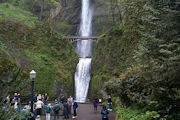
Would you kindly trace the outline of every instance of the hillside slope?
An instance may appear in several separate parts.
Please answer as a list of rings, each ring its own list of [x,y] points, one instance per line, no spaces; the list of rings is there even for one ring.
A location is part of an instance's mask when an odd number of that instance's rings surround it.
[[[31,81],[29,78],[29,73],[33,68],[37,73],[37,77],[35,80],[35,93],[44,93],[46,92],[52,96],[62,93],[69,95],[73,95],[73,75],[75,71],[75,67],[77,63],[77,59],[74,48],[68,41],[65,37],[54,30],[49,25],[42,22],[36,17],[33,14],[18,7],[16,7],[10,4],[0,4],[0,82],[0,88],[6,93],[0,95],[5,95],[9,92],[10,93],[16,92],[21,93],[22,96],[29,96],[31,91]]]
[[[118,1],[122,8],[121,14],[122,16],[122,20],[120,25],[115,27],[108,32],[104,34],[99,38],[98,43],[94,51],[94,55],[92,65],[92,79],[89,94],[93,97],[99,96],[105,98],[107,93],[113,96],[114,104],[117,108],[117,112],[120,120],[139,120],[160,119],[160,116],[170,120],[178,118],[176,111],[178,111],[178,107],[177,107],[180,96],[180,78],[179,74],[180,66],[180,53],[179,26],[180,28],[179,19],[179,3],[175,1],[168,2],[166,1],[159,1],[131,0]],[[148,112],[150,111],[156,111],[154,112]]]

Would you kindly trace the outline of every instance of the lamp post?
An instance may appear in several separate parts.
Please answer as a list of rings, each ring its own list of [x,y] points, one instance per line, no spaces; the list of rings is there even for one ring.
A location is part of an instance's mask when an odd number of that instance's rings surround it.
[[[32,81],[32,86],[31,99],[31,111],[33,114],[33,104],[34,100],[33,102],[34,94],[34,80],[36,76],[36,73],[33,69],[30,73],[30,78]]]

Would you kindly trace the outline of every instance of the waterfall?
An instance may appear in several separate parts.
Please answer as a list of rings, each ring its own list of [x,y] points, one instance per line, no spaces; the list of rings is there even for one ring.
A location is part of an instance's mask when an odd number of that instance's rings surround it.
[[[89,40],[81,40],[83,41],[78,41],[77,44],[76,50],[78,55],[80,56],[79,61],[79,63],[77,64],[75,76],[75,91],[76,101],[81,102],[85,102],[87,97],[88,92],[89,84],[91,78],[90,73],[91,68],[92,46],[92,42]],[[87,37],[92,35],[92,7],[91,9],[89,0],[82,0],[82,6],[81,21],[80,26],[79,35],[83,37]]]

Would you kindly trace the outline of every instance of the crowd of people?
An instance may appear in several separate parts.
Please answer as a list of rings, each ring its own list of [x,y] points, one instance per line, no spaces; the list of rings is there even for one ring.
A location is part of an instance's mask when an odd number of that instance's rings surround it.
[[[12,98],[11,98],[9,94],[4,100],[3,103],[7,105],[5,106],[8,107],[13,106],[16,111],[20,112],[21,103],[20,94],[16,93],[15,92]]]
[[[10,107],[10,106],[14,108],[14,110],[21,114],[26,115],[27,119],[28,120],[29,118],[33,120],[40,120],[43,111],[46,115],[46,120],[50,120],[53,113],[54,117],[54,120],[59,120],[60,111],[61,109],[64,117],[64,119],[69,119],[70,117],[75,118],[77,117],[77,111],[78,105],[76,101],[75,101],[73,97],[68,97],[62,96],[56,99],[55,100],[55,101],[50,103],[49,100],[48,94],[46,93],[43,95],[39,94],[35,94],[33,98],[33,112],[31,112],[31,102],[30,102],[22,107],[20,94],[16,93],[15,92],[11,99],[10,95],[7,96],[3,101],[6,106],[3,107]],[[110,119],[108,117],[109,112],[107,111],[112,111],[112,100],[110,96],[109,96],[107,101],[108,103],[108,110],[105,105],[104,107],[103,105],[101,112],[102,120],[106,120]],[[97,111],[98,104],[102,102],[102,100],[96,98],[93,100],[94,112],[98,112]]]
[[[69,119],[71,115],[73,119],[77,117],[77,112],[76,112],[78,105],[77,103],[71,96],[67,98],[64,96],[62,96],[56,99],[55,100],[53,103],[47,102],[49,101],[49,97],[48,97],[47,93],[43,95],[39,94],[37,95],[36,93],[35,96],[33,98],[33,112],[31,112],[31,102],[28,103],[28,104],[21,108],[21,99],[20,94],[16,93],[13,94],[15,95],[11,98],[9,94],[3,101],[4,105],[5,104],[4,108],[7,107],[11,107],[16,111],[21,114],[26,115],[27,119],[38,120],[40,120],[42,113],[43,112],[45,112],[46,116],[46,120],[50,120],[51,118],[51,114],[54,114],[54,120],[58,120],[60,115],[60,111],[61,109],[64,117],[64,119]]]
[[[61,109],[62,108],[64,119],[69,119],[71,115],[73,117],[71,118],[76,118],[77,116],[76,110],[78,106],[77,102],[75,101],[74,100],[71,96],[68,98],[67,98],[63,96],[58,99],[55,99],[55,103],[54,106],[49,103],[48,102],[48,96],[43,98],[47,98],[43,100],[45,101],[41,100],[43,99],[40,96],[40,95],[37,96],[35,96],[35,102],[37,97],[37,103],[36,101],[35,106],[37,117],[37,119],[40,118],[42,112],[42,108],[45,108],[46,116],[46,120],[50,120],[51,112],[52,110],[54,114],[54,120],[55,120],[59,119],[59,113]]]

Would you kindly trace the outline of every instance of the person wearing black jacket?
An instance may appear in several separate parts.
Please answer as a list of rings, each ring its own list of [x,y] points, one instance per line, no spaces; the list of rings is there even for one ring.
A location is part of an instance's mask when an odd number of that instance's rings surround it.
[[[63,110],[63,114],[65,119],[69,119],[69,115],[67,114],[69,114],[68,110],[69,112],[68,107],[67,100],[65,100],[63,104],[64,109]]]
[[[107,110],[112,111],[112,101],[111,96],[108,97],[108,101],[109,109]]]

